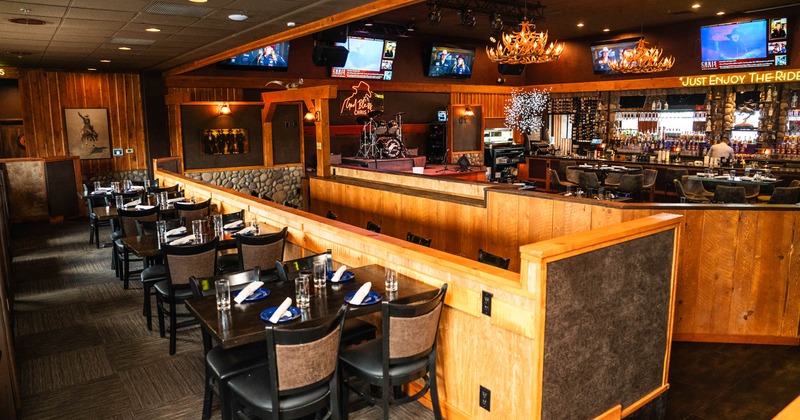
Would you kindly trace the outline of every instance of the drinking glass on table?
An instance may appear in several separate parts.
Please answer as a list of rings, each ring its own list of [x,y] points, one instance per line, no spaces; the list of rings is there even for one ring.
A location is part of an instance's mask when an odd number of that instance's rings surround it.
[[[231,305],[230,296],[230,285],[227,279],[221,279],[216,281],[216,294],[217,310],[225,310],[230,309]]]
[[[733,169],[732,168],[729,172],[729,178],[730,180],[734,180],[736,175],[736,171]]]
[[[94,181],[93,186],[94,184],[94,191],[99,191],[101,187],[101,185],[100,181]]]
[[[110,183],[113,191],[119,193],[123,192],[122,191],[122,187],[120,183],[115,181]]]
[[[254,231],[255,236],[260,234],[260,228],[255,214],[251,214],[250,219],[250,226],[255,228],[255,233]]]
[[[313,270],[314,284],[316,288],[324,288],[326,283],[327,271],[327,265],[325,261],[314,261],[313,266]]]
[[[115,204],[117,209],[122,209],[124,206],[124,197],[121,195],[116,195],[115,198]]]
[[[223,225],[223,215],[221,214],[214,214],[213,217],[214,231],[217,237],[223,238],[224,234]]]
[[[311,273],[307,270],[302,270],[299,274],[295,281],[296,303],[299,308],[305,308],[309,306],[310,302],[310,283]]]
[[[203,243],[203,227],[204,221],[202,220],[193,220],[192,223],[192,231],[195,239],[195,243]]]
[[[393,291],[397,291],[398,287],[398,283],[396,271],[390,268],[385,268],[385,290],[390,292]]]
[[[161,243],[166,242],[166,221],[162,220],[158,220],[156,223],[157,231],[158,242]]]
[[[163,191],[159,193],[160,197],[159,201],[161,209],[165,209],[168,207],[169,203],[168,193],[165,191]]]

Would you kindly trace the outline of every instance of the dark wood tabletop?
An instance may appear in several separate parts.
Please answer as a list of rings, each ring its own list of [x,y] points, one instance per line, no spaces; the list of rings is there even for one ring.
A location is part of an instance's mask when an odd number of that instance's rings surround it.
[[[294,281],[266,283],[262,287],[271,291],[265,299],[249,303],[237,304],[234,301],[231,310],[217,311],[215,295],[186,301],[186,307],[200,322],[202,327],[226,349],[265,339],[264,327],[268,324],[259,317],[265,309],[278,306],[288,297],[295,298]],[[384,267],[376,265],[348,269],[355,274],[354,280],[340,283],[327,283],[324,288],[317,289],[312,285],[312,294],[309,308],[303,309],[300,318],[277,325],[290,326],[335,315],[344,302],[344,297],[349,293],[357,291],[365,282],[372,282],[371,291],[381,294],[382,298],[390,300],[423,298],[437,291],[436,288],[399,274],[398,279],[399,286],[397,292],[386,292],[384,286]],[[358,316],[379,311],[382,306],[378,303],[366,306],[349,306],[347,317]]]
[[[140,236],[128,236],[121,238],[121,241],[126,248],[140,258],[154,257],[160,255],[161,251],[156,235],[144,235]],[[235,230],[225,231],[224,236],[218,243],[218,249],[229,249],[237,247],[234,233],[244,228],[239,228]],[[187,233],[168,238],[169,242],[189,235],[188,230]],[[260,233],[265,234],[271,232],[265,232],[263,226],[260,226]],[[115,212],[117,210],[111,209]]]
[[[779,179],[771,178],[765,179],[763,177],[756,181],[753,177],[741,176],[737,176],[732,179],[727,175],[717,175],[711,177],[694,175],[687,178],[689,180],[702,182],[732,185],[749,185],[772,186],[777,185],[781,180]]]

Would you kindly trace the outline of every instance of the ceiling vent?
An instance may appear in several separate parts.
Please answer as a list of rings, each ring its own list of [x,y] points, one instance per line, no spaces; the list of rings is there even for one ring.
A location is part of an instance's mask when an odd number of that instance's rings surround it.
[[[134,45],[151,45],[156,42],[153,40],[139,39],[123,38],[112,38],[110,41],[111,44]]]
[[[209,14],[213,9],[201,6],[162,2],[156,1],[144,10],[145,13],[157,14],[162,15],[179,16],[200,18]]]
[[[7,20],[9,21],[9,22],[17,24],[26,25],[35,25],[33,26],[44,25],[48,23],[48,22],[39,19],[27,18],[12,18]]]

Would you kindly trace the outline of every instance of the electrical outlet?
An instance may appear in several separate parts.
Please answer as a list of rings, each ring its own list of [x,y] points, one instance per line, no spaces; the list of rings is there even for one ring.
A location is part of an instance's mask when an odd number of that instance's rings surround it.
[[[484,408],[485,410],[490,411],[491,401],[491,391],[487,388],[480,386],[479,403],[480,407]]]
[[[485,291],[482,291],[482,306],[481,310],[484,315],[491,316],[491,312],[492,300],[493,294]]]

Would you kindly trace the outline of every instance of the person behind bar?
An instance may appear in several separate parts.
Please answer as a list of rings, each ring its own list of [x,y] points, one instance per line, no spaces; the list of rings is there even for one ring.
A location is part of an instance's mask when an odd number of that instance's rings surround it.
[[[718,143],[712,146],[709,151],[708,156],[713,157],[719,158],[726,162],[731,162],[734,158],[734,151],[729,144],[729,140],[727,136],[723,136]]]

